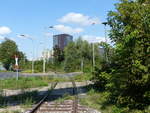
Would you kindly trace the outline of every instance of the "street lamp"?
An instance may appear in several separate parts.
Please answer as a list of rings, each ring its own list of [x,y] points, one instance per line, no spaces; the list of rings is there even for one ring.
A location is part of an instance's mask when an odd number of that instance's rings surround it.
[[[43,48],[44,50],[42,54],[44,55],[42,55],[43,57],[43,73],[47,72],[45,71],[46,69],[46,61],[45,57],[46,55],[46,51],[43,43]],[[51,28],[51,29],[55,27],[51,26],[47,27],[50,28]],[[52,64],[53,62],[53,57],[52,59]]]
[[[105,35],[105,41],[107,44],[107,36],[106,25],[109,23],[107,22],[103,22],[102,24],[104,25]]]
[[[54,26],[50,26],[47,28],[54,28]]]
[[[34,72],[34,43],[32,38],[31,37],[27,35],[22,34],[18,36],[23,37],[30,39],[32,41],[33,49],[32,56],[33,54],[32,58],[33,56],[32,61],[32,75]]]
[[[94,71],[95,63],[95,48],[94,41],[92,45],[94,46],[92,46],[93,50],[93,69]]]
[[[93,41],[92,45],[93,57],[93,69],[94,71],[95,63],[95,46]],[[102,24],[104,25],[105,33],[105,43],[107,43],[107,38],[106,25],[109,23],[107,22],[103,22]],[[105,56],[107,62],[108,60],[107,53],[105,49]],[[95,25],[97,23],[93,23],[90,25]]]
[[[104,25],[105,35],[105,42],[107,45],[107,36],[106,25],[109,23],[107,22],[103,22],[102,24]],[[108,57],[106,49],[106,46],[105,49],[105,57],[107,63],[108,61]]]
[[[43,56],[42,54],[43,58],[43,73],[45,73],[45,66],[46,68],[45,64],[46,66],[45,62],[46,64],[45,58],[46,54],[46,50],[44,48],[43,54],[42,52]]]
[[[53,56],[53,47],[52,50],[52,65],[54,63]],[[50,26],[47,28],[53,29],[54,27],[55,26]]]
[[[93,58],[92,57],[93,65],[93,70],[94,72],[95,62],[95,49],[94,40],[92,43],[92,50],[93,54],[92,56]],[[92,25],[93,26],[97,23],[94,22],[90,24]]]

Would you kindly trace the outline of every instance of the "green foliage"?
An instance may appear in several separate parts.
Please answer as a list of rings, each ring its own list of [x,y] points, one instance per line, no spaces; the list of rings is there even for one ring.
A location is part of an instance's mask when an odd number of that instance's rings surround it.
[[[35,72],[39,73],[37,72],[43,72],[43,61],[41,60],[39,61],[35,61],[34,64],[35,65],[34,68]],[[46,66],[47,68],[47,64],[45,64]]]
[[[11,78],[2,80],[0,80],[0,89],[22,89],[31,88],[44,86],[48,86],[48,82],[52,80],[54,78],[47,77],[49,78],[45,79],[41,77],[19,77],[19,81],[18,79],[17,82],[15,78]]]
[[[1,113],[20,113],[21,111],[22,110],[17,110],[11,111],[13,110],[9,111],[11,110],[5,110],[7,111],[0,112]]]
[[[76,81],[79,82],[86,81],[91,79],[91,73],[84,73],[79,75],[78,75],[72,78]]]
[[[68,44],[64,51],[65,53],[65,57],[64,66],[66,67],[64,67],[66,71],[70,71],[81,70],[85,72],[86,70],[86,72],[90,72],[91,71],[92,61],[92,45],[90,44],[86,41],[82,40],[82,38],[78,38],[75,42],[72,42]],[[99,65],[99,60],[100,62],[101,58],[99,54],[98,45],[95,44],[95,55],[96,65]]]
[[[99,72],[101,71],[97,69],[99,68],[96,68],[91,79],[95,84],[98,89],[100,90],[104,90],[106,87],[106,83],[107,85],[110,79],[111,75],[105,72]]]
[[[3,107],[7,107],[8,103],[17,102],[18,104],[22,104],[24,108],[25,107],[32,107],[30,106],[38,102],[42,97],[40,96],[39,95],[37,91],[36,90],[34,91],[28,91],[20,93],[20,94],[9,96],[9,98],[6,96],[1,96],[0,101],[0,108]],[[6,105],[4,104],[7,103]]]
[[[72,42],[68,44],[64,51],[65,53],[65,65],[64,70],[67,71],[72,71],[76,69],[78,67],[75,67],[79,65],[78,62],[79,62],[78,59],[78,55],[75,53],[77,53],[77,49],[75,48],[75,44],[76,43]]]
[[[64,59],[64,51],[62,50],[56,45],[53,49],[54,51],[54,63],[57,65],[61,64],[61,63]]]
[[[3,41],[0,45],[0,63],[1,61],[6,70],[10,70],[8,69],[12,68],[12,66],[15,62],[14,56],[16,55],[19,56],[19,63],[20,63],[24,60],[22,59],[26,59],[24,54],[18,50],[18,48],[15,42],[11,40],[6,38],[5,41]]]
[[[16,43],[13,41],[8,39],[4,39],[6,40],[0,44],[0,61],[4,64],[2,65],[6,68],[5,69],[9,70],[9,68],[12,62],[13,64],[14,62],[14,58],[13,58],[15,54],[18,50]]]
[[[112,108],[112,113],[123,113],[121,109],[115,106]]]
[[[114,48],[109,44],[104,42],[100,42],[99,45],[100,46],[104,49],[104,56],[103,60],[110,63],[112,59],[112,57],[114,53]]]
[[[127,113],[125,112],[138,113],[145,112],[144,109],[146,109],[150,104],[150,56],[149,58],[150,49],[150,4],[149,0],[135,0],[137,1],[129,0],[121,0],[116,6],[116,11],[110,11],[108,15],[108,23],[111,28],[109,35],[111,39],[115,44],[111,60],[111,62],[103,62],[100,67],[96,68],[92,79],[98,87],[100,89],[104,89],[110,93],[109,97],[107,102],[112,103],[117,105],[113,109],[113,113]],[[105,44],[101,43],[102,46],[109,47]],[[125,107],[127,109],[121,109]]]
[[[29,98],[30,97],[26,98],[24,101],[23,99],[24,103],[23,101],[23,106],[27,108],[32,107],[33,103],[34,105],[35,103],[31,97]]]
[[[150,33],[150,17],[150,6],[148,1],[147,0],[143,1],[138,1],[122,0],[120,3],[116,4],[116,11],[113,12],[111,11],[108,16],[108,22],[111,28],[110,33],[110,37],[115,43],[116,44],[114,60],[113,63],[115,66],[112,67],[114,71],[112,72],[111,83],[107,85],[107,87],[112,93],[113,100],[117,103],[123,106],[127,106],[130,108],[144,109],[144,107],[150,104],[149,95],[150,79],[150,75],[149,71],[150,67],[149,63],[150,63],[149,57],[150,47]]]

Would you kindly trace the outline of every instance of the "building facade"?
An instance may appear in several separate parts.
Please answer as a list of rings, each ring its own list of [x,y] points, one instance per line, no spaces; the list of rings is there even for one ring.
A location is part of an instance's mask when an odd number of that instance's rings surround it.
[[[53,50],[52,50],[47,49],[43,51],[42,54],[42,58],[41,59],[45,58],[43,59],[48,60],[49,60],[53,58]]]
[[[58,46],[62,51],[65,47],[65,45],[66,47],[68,43],[72,41],[73,41],[73,36],[72,36],[68,34],[60,34],[58,35],[54,35],[53,38],[53,47]]]
[[[2,63],[0,61],[0,70],[5,70],[5,68],[4,68]]]

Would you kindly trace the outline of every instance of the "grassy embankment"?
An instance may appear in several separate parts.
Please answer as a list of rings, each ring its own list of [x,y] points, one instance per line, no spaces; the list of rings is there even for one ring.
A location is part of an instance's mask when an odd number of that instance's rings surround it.
[[[99,111],[103,113],[150,113],[150,106],[144,110],[142,110],[132,109],[132,110],[126,107],[121,107],[117,106],[114,104],[108,102],[109,97],[110,93],[107,90],[99,91],[94,88],[94,86],[90,85],[86,87],[87,89],[87,95],[83,97],[85,98],[80,98],[80,103],[81,105],[85,105],[98,110]],[[75,76],[74,78],[76,82],[80,82],[90,80],[90,79],[92,75],[89,73],[83,73],[85,74]],[[72,96],[65,94],[67,95],[65,95],[61,98],[60,98],[56,101],[60,102],[64,102],[62,101],[73,98]]]
[[[0,80],[0,87],[1,85],[0,94],[0,108],[4,108],[6,109],[7,107],[11,107],[15,102],[15,105],[19,105],[20,107],[24,109],[29,108],[34,104],[38,102],[39,102],[39,100],[44,96],[39,95],[39,92],[37,90],[31,91],[29,90],[25,91],[25,89],[30,88],[36,87],[49,86],[47,85],[51,82],[54,83],[55,82],[60,80],[58,78],[54,78],[49,76],[45,76],[43,77],[20,77],[18,81],[17,82],[15,78],[4,79],[6,80]],[[14,95],[9,96],[5,96],[5,91],[4,93],[3,89],[21,89],[21,93]],[[48,91],[51,91],[51,89],[53,86],[53,84],[48,89]],[[6,113],[8,112],[9,113],[9,109],[7,112],[6,110]],[[18,111],[13,111],[16,112]]]
[[[19,80],[16,80],[16,78],[0,79],[0,89],[13,89],[11,90],[20,89],[35,88],[37,87],[48,86],[49,83],[59,81],[57,82],[66,81],[66,79],[64,78],[57,78],[50,76],[45,76],[41,77],[39,76],[37,77],[19,77]]]

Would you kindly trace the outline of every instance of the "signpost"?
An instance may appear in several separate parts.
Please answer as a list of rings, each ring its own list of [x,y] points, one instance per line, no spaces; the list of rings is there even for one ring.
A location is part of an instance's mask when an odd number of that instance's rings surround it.
[[[19,68],[18,61],[18,57],[19,56],[15,55],[15,63],[16,75],[16,80],[18,80],[19,74],[18,70]]]

